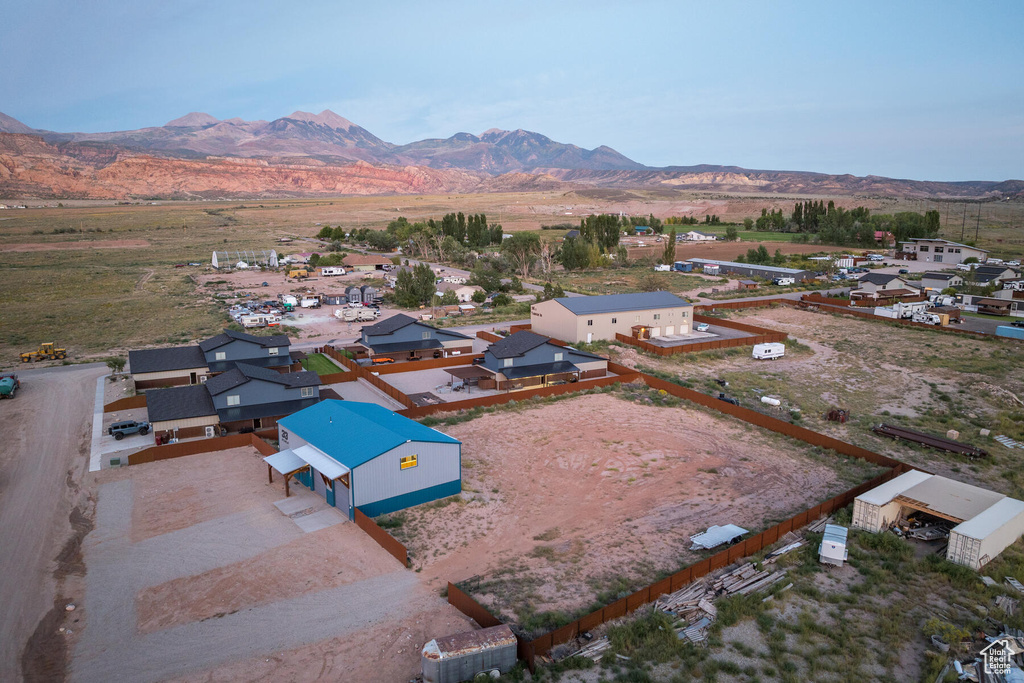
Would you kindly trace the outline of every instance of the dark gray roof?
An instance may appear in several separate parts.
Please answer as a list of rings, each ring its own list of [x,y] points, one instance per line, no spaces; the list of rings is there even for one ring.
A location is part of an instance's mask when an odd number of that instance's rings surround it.
[[[320,382],[319,376],[316,372],[306,371],[287,373],[281,373],[268,369],[242,363],[237,363],[234,368],[224,373],[211,378],[205,383],[211,395],[217,395],[241,385],[253,379],[279,384],[291,388],[311,386],[319,386]]]
[[[923,279],[944,280],[948,281],[954,278],[960,276],[956,273],[942,272],[927,272],[923,275]]]
[[[859,282],[869,282],[878,285],[884,285],[896,279],[901,279],[899,275],[878,273],[868,273],[859,278]]]
[[[225,345],[233,341],[244,341],[258,345],[265,348],[275,347],[290,346],[290,339],[285,335],[261,336],[256,336],[227,329],[224,329],[223,333],[199,343],[199,346],[205,353]]]
[[[578,371],[578,368],[570,362],[566,361],[556,361],[556,362],[514,367],[500,369],[500,371],[507,379],[515,379],[529,377]]]
[[[550,342],[549,338],[526,330],[522,330],[491,344],[487,350],[497,358],[507,358],[519,356],[531,350]]]
[[[982,283],[987,283],[1000,278],[1000,273],[984,272],[979,272],[975,271],[972,278],[975,282]]]
[[[409,325],[416,323],[416,320],[409,316],[402,314],[398,314],[389,318],[380,321],[368,327],[364,327],[362,331],[364,336],[377,336],[390,334]]]
[[[399,352],[442,348],[442,342],[434,337],[429,339],[419,339],[388,343],[373,344],[372,350],[375,355],[380,354],[399,353]]]
[[[974,268],[974,271],[978,273],[987,273],[1000,275],[1007,271],[1015,272],[1012,268],[1005,266],[997,266],[981,265]]]
[[[317,397],[278,402],[228,407],[216,411],[221,422],[228,422],[261,418],[287,416],[318,403],[321,399]]]
[[[581,315],[639,310],[672,308],[692,305],[673,294],[663,291],[646,293],[632,293],[607,295],[557,298],[553,299],[576,315]]]
[[[198,345],[187,346],[158,349],[134,350],[129,352],[129,367],[133,374],[160,372],[192,368],[202,368],[207,366],[206,359]]]
[[[209,370],[215,373],[226,372],[232,369],[239,363],[243,363],[255,366],[269,368],[286,367],[291,365],[293,361],[291,353],[285,355],[281,355],[242,359],[236,360],[212,361],[208,361]]]
[[[157,422],[215,415],[217,412],[206,386],[201,384],[188,386],[159,389],[152,389],[146,392],[146,403],[150,422]]]

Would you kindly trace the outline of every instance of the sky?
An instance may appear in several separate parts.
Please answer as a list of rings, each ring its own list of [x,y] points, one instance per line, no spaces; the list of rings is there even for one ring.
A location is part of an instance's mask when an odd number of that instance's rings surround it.
[[[708,164],[932,180],[1024,180],[1024,2],[682,2],[366,2],[102,1],[0,0],[0,111],[32,127],[58,131],[100,132],[160,125],[194,110],[218,117],[273,120],[295,111],[331,110],[396,144],[493,128],[530,130],[589,149],[604,144],[648,166]]]

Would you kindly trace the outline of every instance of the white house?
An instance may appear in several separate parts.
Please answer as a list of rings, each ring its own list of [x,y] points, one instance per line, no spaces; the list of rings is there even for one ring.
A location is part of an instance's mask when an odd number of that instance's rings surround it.
[[[692,230],[683,235],[683,239],[690,241],[715,241],[718,237],[715,235],[696,230]]]

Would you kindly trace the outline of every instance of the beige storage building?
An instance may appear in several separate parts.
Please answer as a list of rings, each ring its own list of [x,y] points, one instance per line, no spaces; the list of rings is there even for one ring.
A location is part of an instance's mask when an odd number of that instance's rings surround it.
[[[534,304],[531,308],[531,330],[537,333],[572,344],[615,339],[615,333],[630,336],[633,325],[649,326],[651,336],[665,336],[691,333],[693,305],[668,292],[660,291],[646,293],[632,293],[597,296],[563,297]]]

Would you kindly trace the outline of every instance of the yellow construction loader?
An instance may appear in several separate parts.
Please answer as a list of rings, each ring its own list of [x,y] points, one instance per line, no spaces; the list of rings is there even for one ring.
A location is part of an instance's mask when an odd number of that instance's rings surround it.
[[[34,362],[44,360],[65,359],[67,355],[66,348],[55,348],[55,343],[49,342],[40,344],[39,350],[20,354],[21,363]]]

